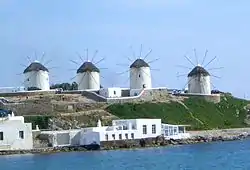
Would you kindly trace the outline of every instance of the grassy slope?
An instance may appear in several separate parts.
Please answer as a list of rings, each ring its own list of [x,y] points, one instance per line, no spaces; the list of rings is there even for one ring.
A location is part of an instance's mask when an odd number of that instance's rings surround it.
[[[229,128],[245,127],[248,126],[244,123],[247,113],[245,109],[244,109],[248,102],[244,100],[234,98],[230,96],[223,96],[220,103],[216,104],[206,101],[202,99],[195,98],[190,98],[181,103],[174,102],[168,103],[145,103],[137,104],[133,103],[125,104],[116,104],[110,105],[106,110],[120,118],[161,118],[164,123],[179,124],[187,124],[191,125],[191,129],[196,130],[204,129]]]

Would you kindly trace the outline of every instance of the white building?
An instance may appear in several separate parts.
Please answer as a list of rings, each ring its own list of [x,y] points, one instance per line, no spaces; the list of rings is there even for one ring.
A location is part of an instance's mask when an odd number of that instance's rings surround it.
[[[188,93],[193,93],[209,95],[211,94],[211,88],[210,75],[207,70],[206,70],[202,67],[198,65],[188,74]]]
[[[24,83],[25,89],[27,90],[30,88],[37,88],[41,90],[48,90],[50,89],[49,80],[49,71],[47,68],[37,61],[35,61],[29,65],[24,71],[23,73],[25,78]]]
[[[52,131],[45,131],[40,133],[44,135],[49,135],[50,142],[54,147],[61,146],[68,146],[72,145],[75,146],[79,145],[83,146],[84,145],[99,144],[103,141],[111,141],[120,140],[135,139],[155,138],[162,135],[167,139],[181,139],[190,137],[189,133],[186,133],[184,125],[178,125],[162,124],[160,119],[128,119],[124,120],[112,120],[112,126],[102,126],[101,121],[99,120],[96,127],[92,127],[74,130]]]
[[[117,98],[122,96],[122,89],[118,87],[112,87],[110,88],[103,88],[99,90],[99,94],[102,96],[106,97],[107,98]]]
[[[137,59],[131,64],[130,69],[130,89],[135,89],[150,88],[152,87],[150,66],[142,59]]]
[[[24,117],[22,116],[14,116],[14,114],[5,110],[0,110],[0,150],[25,150],[32,149],[33,147],[32,127],[31,123],[24,123]]]
[[[78,90],[99,90],[100,88],[100,71],[92,62],[88,61],[82,64],[77,71],[77,78]]]

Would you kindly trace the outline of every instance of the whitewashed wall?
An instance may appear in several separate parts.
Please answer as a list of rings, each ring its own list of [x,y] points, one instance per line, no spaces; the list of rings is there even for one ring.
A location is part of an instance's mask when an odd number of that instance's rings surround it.
[[[82,73],[78,73],[77,75],[77,78],[78,90],[91,90],[91,89],[95,90],[99,90],[100,88],[100,73],[98,72],[86,72]]]
[[[31,123],[23,123],[22,121],[18,120],[1,120],[0,125],[0,132],[3,132],[4,137],[3,140],[0,140],[0,150],[21,150],[32,149],[33,147],[32,127]],[[19,131],[23,131],[24,133],[24,139],[21,139],[19,136]]]
[[[100,95],[105,97],[108,98],[114,98],[121,97],[122,95],[122,93],[121,88],[117,88],[113,87],[112,88],[100,89],[99,92]]]
[[[34,71],[28,72],[24,74],[25,79],[24,82],[24,86],[26,89],[30,87],[36,87],[42,90],[48,90],[50,89],[49,80],[49,73],[47,71],[43,71],[41,70],[39,71]]]
[[[143,67],[139,68],[130,68],[130,89],[142,89],[144,84],[146,87],[147,88],[152,88],[151,72],[149,67]]]
[[[192,93],[207,94],[211,94],[211,87],[210,76],[191,76],[193,77],[188,77],[188,93]]]

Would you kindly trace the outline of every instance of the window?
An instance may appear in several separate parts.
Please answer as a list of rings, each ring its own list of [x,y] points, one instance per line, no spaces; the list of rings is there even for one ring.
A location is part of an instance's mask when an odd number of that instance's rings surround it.
[[[127,140],[128,138],[128,134],[126,132],[125,137]]]
[[[116,91],[114,91],[114,95],[116,95]]]
[[[147,125],[143,125],[143,134],[147,134]]]
[[[115,140],[115,134],[112,134],[113,140]]]
[[[29,78],[26,80],[29,81]]]
[[[128,127],[127,126],[123,126],[123,130],[128,130]]]
[[[122,134],[119,134],[119,140],[122,140]]]
[[[134,139],[134,133],[131,133],[131,138]]]
[[[4,140],[3,132],[0,132],[0,140]]]
[[[139,76],[140,78],[140,73]]]
[[[24,139],[24,131],[19,131],[19,137],[20,139]]]
[[[156,125],[154,123],[152,126],[152,134],[156,134]]]
[[[108,141],[108,134],[105,135],[106,141]]]

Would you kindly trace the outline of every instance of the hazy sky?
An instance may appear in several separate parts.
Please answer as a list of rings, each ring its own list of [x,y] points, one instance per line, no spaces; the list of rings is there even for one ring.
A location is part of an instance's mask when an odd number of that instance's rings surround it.
[[[133,53],[130,49],[131,45],[138,56],[140,52],[140,44],[143,44],[143,56],[152,48],[152,53],[148,56],[147,61],[161,58],[150,65],[154,69],[159,69],[159,71],[152,71],[153,79],[153,86],[166,86],[170,88],[183,88],[188,80],[184,77],[176,78],[177,73],[182,74],[188,73],[188,69],[176,67],[177,64],[193,67],[183,56],[187,53],[196,65],[193,49],[196,48],[200,62],[207,48],[208,49],[207,62],[215,56],[219,57],[206,68],[225,67],[221,70],[211,70],[212,74],[222,77],[221,79],[212,78],[214,86],[221,90],[231,92],[238,97],[250,97],[250,82],[249,69],[250,55],[248,48],[250,44],[250,1],[244,0],[209,0],[205,1],[189,0],[108,0],[104,1],[98,0],[76,0],[72,1],[64,0],[45,0],[41,1],[27,0],[0,0],[0,53],[1,59],[0,75],[1,79],[0,86],[21,86],[23,75],[17,75],[25,69],[21,64],[26,65],[30,64],[25,56],[29,56],[34,60],[36,51],[38,58],[45,52],[43,63],[51,59],[47,67],[59,67],[50,70],[52,83],[69,82],[71,78],[75,76],[75,69],[80,66],[81,61],[75,52],[85,55],[85,49],[89,48],[89,59],[93,56],[95,49],[99,50],[94,62],[106,57],[104,61],[98,64],[100,68],[109,68],[102,71],[102,85],[107,86],[128,86],[128,73],[121,75],[116,74],[127,70],[130,63],[127,56],[133,59]],[[78,61],[79,65],[73,64],[70,59]],[[126,65],[118,67],[117,63]]]

